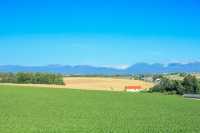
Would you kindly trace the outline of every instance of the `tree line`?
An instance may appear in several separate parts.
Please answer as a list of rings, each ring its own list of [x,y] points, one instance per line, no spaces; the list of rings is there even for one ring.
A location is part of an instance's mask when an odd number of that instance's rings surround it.
[[[194,76],[190,75],[186,75],[188,76],[185,76],[183,81],[179,80],[171,80],[163,77],[160,82],[160,83],[155,86],[151,89],[151,92],[158,92],[172,94],[177,94],[181,95],[186,94],[200,94],[200,83],[198,79]]]
[[[61,74],[45,73],[32,73],[21,72],[17,73],[0,73],[0,83],[13,83],[26,84],[30,83],[31,84],[51,84],[62,85],[64,84],[63,77]]]

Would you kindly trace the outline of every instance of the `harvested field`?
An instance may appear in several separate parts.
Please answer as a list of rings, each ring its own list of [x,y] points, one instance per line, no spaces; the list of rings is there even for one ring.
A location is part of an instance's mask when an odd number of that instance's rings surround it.
[[[74,88],[90,90],[100,90],[117,91],[123,91],[125,87],[126,86],[130,86],[135,85],[140,86],[144,89],[148,89],[154,86],[154,84],[152,83],[136,80],[131,79],[115,78],[109,78],[91,77],[92,78],[84,77],[66,77],[65,79],[64,77],[65,86],[68,88]]]
[[[90,90],[96,90],[113,91],[124,91],[126,85],[127,86],[140,86],[144,89],[148,89],[154,86],[154,84],[152,83],[142,81],[138,80],[129,79],[117,78],[109,78],[91,77],[65,77],[64,79],[65,85],[55,85],[37,84],[21,84],[5,83],[1,83],[1,85],[18,86],[22,86],[39,87],[57,88],[68,88],[73,89]]]

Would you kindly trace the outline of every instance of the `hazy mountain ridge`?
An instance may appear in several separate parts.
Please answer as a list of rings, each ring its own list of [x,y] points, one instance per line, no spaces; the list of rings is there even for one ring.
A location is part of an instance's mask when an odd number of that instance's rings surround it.
[[[67,66],[59,65],[37,66],[29,66],[9,65],[1,65],[0,68],[0,72],[51,72],[55,73],[72,74],[77,74],[84,75],[89,74],[87,75],[100,74],[108,75],[119,74],[132,74],[159,73],[179,72],[200,72],[200,62],[194,62],[192,63],[183,64],[179,63],[173,63],[169,64],[166,66],[162,64],[155,63],[155,64],[142,63],[138,63],[129,67],[125,69],[120,69],[105,67],[97,67],[86,65],[79,65],[75,66],[65,65]]]

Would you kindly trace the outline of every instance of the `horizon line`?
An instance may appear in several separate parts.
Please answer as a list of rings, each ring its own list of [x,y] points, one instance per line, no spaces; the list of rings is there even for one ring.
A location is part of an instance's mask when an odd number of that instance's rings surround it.
[[[122,64],[106,65],[98,65],[82,64],[74,64],[76,65],[68,64],[54,64],[38,65],[28,65],[12,64],[0,64],[0,66],[12,66],[27,67],[40,67],[55,66],[63,66],[61,67],[68,66],[72,67],[83,66],[93,67],[102,68],[106,68],[121,69],[121,70],[130,68],[130,67],[138,64],[142,64],[153,65],[158,64],[164,66],[162,67],[166,67],[170,65],[171,64],[179,64],[184,65],[196,63],[200,63],[200,61],[183,62],[178,62],[177,60],[177,62],[173,61],[175,62],[165,63],[167,64],[155,62],[153,63],[143,62],[139,62],[131,64]]]

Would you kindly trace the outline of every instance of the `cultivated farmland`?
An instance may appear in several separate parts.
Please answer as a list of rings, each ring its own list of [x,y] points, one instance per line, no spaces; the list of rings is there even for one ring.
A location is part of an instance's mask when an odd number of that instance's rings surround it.
[[[64,80],[65,85],[58,85],[40,84],[22,84],[4,83],[0,83],[1,85],[20,86],[25,86],[38,87],[57,88],[68,88],[72,89],[91,90],[97,90],[114,91],[123,91],[125,90],[125,86],[131,86],[135,85],[136,86],[140,86],[144,89],[148,89],[154,86],[154,84],[153,83],[137,80],[122,78],[112,78],[94,77],[66,77],[62,80]]]
[[[66,77],[65,79],[64,77],[65,86],[69,88],[74,88],[88,90],[101,90],[118,91],[123,91],[125,88],[125,86],[129,86],[133,85],[140,86],[144,89],[148,89],[154,86],[154,84],[152,83],[142,81],[138,80],[129,79],[117,78],[109,78],[91,77]]]
[[[196,100],[190,100],[177,96],[172,96],[159,94],[139,93],[135,94],[123,92],[90,91],[89,91],[43,88],[7,86],[0,86],[0,132],[3,133],[199,133],[200,129],[199,122],[200,124],[200,101]]]

